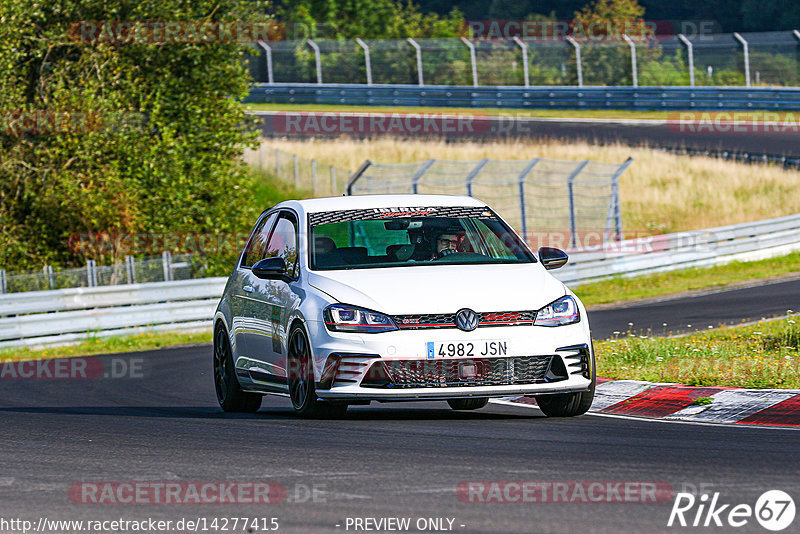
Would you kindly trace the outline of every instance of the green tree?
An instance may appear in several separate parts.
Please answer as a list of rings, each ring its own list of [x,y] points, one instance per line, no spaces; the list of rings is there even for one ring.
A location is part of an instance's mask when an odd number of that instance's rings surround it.
[[[266,21],[264,3],[231,0],[126,0],[110,3],[103,0],[4,0],[0,9],[0,151],[0,266],[8,269],[39,268],[44,262],[56,265],[82,264],[88,256],[103,261],[117,259],[111,250],[104,258],[72,246],[76,235],[95,232],[119,233],[186,232],[245,232],[257,207],[248,203],[249,172],[241,161],[242,147],[255,138],[238,102],[249,92],[250,79],[244,60],[250,45],[237,43],[80,42],[70,32],[77,21]],[[42,131],[42,126],[13,122],[19,117],[67,117],[72,121],[87,119],[89,125],[72,124],[51,132]]]
[[[624,41],[622,35],[627,35],[639,42],[645,43],[653,37],[653,31],[644,23],[644,8],[638,4],[637,0],[596,0],[576,13],[572,25],[572,32],[575,37],[582,40],[583,47],[582,56],[584,79],[587,83],[597,85],[632,85],[631,61],[629,45]],[[650,46],[641,48],[650,60],[661,54],[660,47]]]

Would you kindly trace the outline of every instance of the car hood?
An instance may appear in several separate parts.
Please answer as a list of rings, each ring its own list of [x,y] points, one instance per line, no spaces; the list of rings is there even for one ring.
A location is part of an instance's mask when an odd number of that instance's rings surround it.
[[[389,314],[452,313],[462,308],[470,308],[479,312],[536,310],[566,294],[565,286],[551,275],[539,264],[507,265],[422,266],[309,272],[308,283],[342,303],[350,304]]]

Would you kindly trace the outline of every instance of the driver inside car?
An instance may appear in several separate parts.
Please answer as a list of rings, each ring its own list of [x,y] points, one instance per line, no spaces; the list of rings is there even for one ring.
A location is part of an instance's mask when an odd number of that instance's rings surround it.
[[[434,242],[434,253],[432,259],[437,259],[458,252],[458,248],[461,240],[459,238],[455,233],[450,232],[446,232],[437,235]]]

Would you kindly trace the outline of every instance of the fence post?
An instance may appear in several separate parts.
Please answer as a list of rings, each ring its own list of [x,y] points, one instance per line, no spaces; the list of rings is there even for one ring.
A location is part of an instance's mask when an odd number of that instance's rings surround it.
[[[295,188],[299,190],[299,167],[298,156],[293,154],[294,174]]]
[[[475,168],[472,169],[466,178],[466,188],[468,196],[472,196],[472,183],[474,179],[480,172],[487,163],[488,163],[489,159],[483,159],[478,162]]]
[[[162,251],[162,265],[163,269],[164,281],[171,281],[172,279],[171,253],[168,251]]]
[[[693,46],[691,42],[682,34],[678,34],[677,36],[686,47],[687,49],[688,63],[690,79],[690,86],[695,87],[694,57],[693,59]]]
[[[96,268],[96,264],[95,260],[89,259],[86,266],[87,272],[87,283],[88,287],[95,287],[98,285],[97,281]]]
[[[53,271],[52,266],[46,264],[43,268],[43,273],[48,285],[48,289],[53,289],[55,284],[54,285]]]
[[[308,38],[307,42],[311,47],[314,51],[315,55],[315,62],[316,70],[317,84],[323,84],[322,77],[321,61],[320,50],[317,44],[312,40]]]
[[[355,183],[363,174],[372,163],[368,158],[362,164],[350,177],[346,185],[345,192],[347,196],[353,195],[352,188]]]
[[[409,37],[407,40],[415,49],[416,53],[416,57],[418,77],[418,86],[424,86],[423,75],[422,61],[421,48],[417,42],[413,39]]]
[[[528,49],[527,44],[518,37],[516,36],[512,38],[516,44],[520,47],[522,51],[523,65],[524,85],[526,88],[530,86],[529,81]]]
[[[733,33],[734,38],[738,40],[742,44],[743,48],[745,75],[746,86],[749,87],[751,86],[750,72],[749,51],[747,41],[737,32]]]
[[[372,85],[372,75],[371,66],[370,53],[369,46],[360,38],[356,38],[355,41],[364,51],[365,62],[366,74],[367,85]]]
[[[576,65],[578,86],[583,87],[582,65],[581,58],[581,51],[579,43],[571,36],[566,36],[566,40],[574,47],[576,55]]]
[[[574,197],[574,180],[576,178],[589,162],[589,160],[585,160],[579,164],[570,174],[567,179],[569,208],[570,226],[570,244],[571,248],[576,248],[577,242],[577,236],[576,221]]]
[[[337,195],[336,194],[336,183],[335,168],[332,164],[330,167],[330,178],[331,192],[331,196]]]
[[[273,70],[272,55],[272,50],[270,46],[265,42],[259,39],[258,44],[264,49],[266,54],[267,68],[268,80],[268,84],[274,84]]]
[[[133,256],[126,255],[125,260],[127,279],[127,283],[132,284],[136,283],[135,274],[135,269],[134,260]]]
[[[621,241],[623,237],[622,221],[619,190],[619,179],[621,175],[634,160],[630,156],[617,170],[612,177],[612,193],[615,204],[614,209],[614,216],[616,241]]]
[[[280,155],[280,151],[279,149],[275,149],[276,167],[276,177],[280,179],[281,172]]]
[[[631,52],[631,61],[632,77],[633,87],[638,87],[638,74],[636,53],[635,44],[631,38],[625,34],[621,35],[625,41],[629,44]]]
[[[465,37],[461,37],[462,42],[469,48],[470,52],[471,69],[472,71],[473,86],[476,87],[478,86],[478,81],[476,61],[476,56],[475,47],[473,43]]]
[[[530,161],[519,175],[518,178],[518,183],[520,202],[521,228],[523,241],[527,242],[527,222],[525,198],[525,179],[531,171],[539,162],[542,158],[535,158]]]
[[[423,164],[417,172],[413,175],[411,180],[412,184],[412,193],[417,195],[418,191],[418,183],[422,176],[428,171],[431,166],[435,163],[436,159],[430,159],[423,163]]]
[[[316,160],[312,159],[311,161],[312,179],[312,195],[316,197],[317,181],[317,164]]]
[[[7,292],[7,282],[6,273],[5,269],[0,269],[0,294],[6,294]]]

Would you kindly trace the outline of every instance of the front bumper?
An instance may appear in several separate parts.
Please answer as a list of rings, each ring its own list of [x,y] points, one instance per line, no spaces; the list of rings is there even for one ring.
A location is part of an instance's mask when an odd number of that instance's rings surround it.
[[[492,397],[527,394],[541,394],[585,391],[591,386],[594,362],[588,325],[584,323],[553,328],[529,326],[496,327],[465,332],[455,329],[396,331],[377,334],[353,334],[328,331],[322,322],[308,322],[313,350],[318,395],[321,399],[338,400],[399,400]],[[431,342],[470,342],[476,345],[489,340],[502,340],[508,344],[509,352],[499,357],[485,358],[475,357],[430,358],[426,349]],[[490,374],[479,374],[479,379],[458,377],[463,363],[473,373],[475,368],[489,370]],[[375,379],[375,371],[378,367],[390,370],[388,383]],[[538,360],[543,366],[546,359],[546,368],[542,367],[534,374],[521,372],[522,364],[528,369]]]

